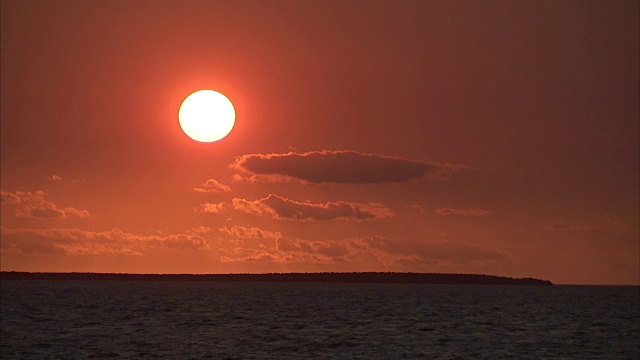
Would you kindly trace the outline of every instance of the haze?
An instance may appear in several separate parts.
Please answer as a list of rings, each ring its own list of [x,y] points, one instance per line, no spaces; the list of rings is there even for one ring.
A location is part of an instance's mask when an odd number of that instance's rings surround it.
[[[470,273],[547,279],[560,284],[640,284],[639,205],[638,1],[617,1],[30,1],[1,1],[1,270],[157,273],[303,272],[322,271],[393,271]],[[178,126],[177,111],[184,97],[199,89],[213,89],[226,95],[234,104],[237,116],[233,132],[216,143],[199,143],[188,138]]]

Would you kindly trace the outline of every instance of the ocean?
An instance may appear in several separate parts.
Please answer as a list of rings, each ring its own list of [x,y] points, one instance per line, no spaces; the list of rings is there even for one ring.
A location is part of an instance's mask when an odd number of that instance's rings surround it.
[[[17,280],[0,282],[0,358],[7,359],[346,359],[481,359],[485,358],[622,359],[640,359],[640,287],[594,286],[537,286],[303,283],[128,281],[32,281]]]

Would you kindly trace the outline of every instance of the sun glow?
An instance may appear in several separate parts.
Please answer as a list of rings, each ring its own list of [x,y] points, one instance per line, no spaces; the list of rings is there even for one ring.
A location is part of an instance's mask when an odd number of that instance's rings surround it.
[[[221,93],[211,90],[201,90],[191,94],[185,99],[180,107],[178,116],[180,125],[185,134],[196,141],[203,142],[211,142],[219,140],[228,135],[232,129],[235,123],[235,110],[230,100]]]

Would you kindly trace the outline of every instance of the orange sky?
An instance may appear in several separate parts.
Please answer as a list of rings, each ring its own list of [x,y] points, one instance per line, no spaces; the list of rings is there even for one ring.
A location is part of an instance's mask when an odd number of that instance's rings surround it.
[[[1,270],[184,273],[316,271],[403,271],[476,273],[547,279],[560,284],[639,284],[639,69],[638,1],[148,1],[31,1],[3,0],[1,11]],[[184,97],[199,89],[213,89],[226,95],[234,104],[238,118],[231,134],[217,143],[199,143],[188,138],[178,126],[177,111]]]

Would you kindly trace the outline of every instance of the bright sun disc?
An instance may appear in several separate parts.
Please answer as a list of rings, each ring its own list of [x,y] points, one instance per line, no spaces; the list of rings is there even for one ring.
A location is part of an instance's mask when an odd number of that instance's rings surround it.
[[[191,94],[185,99],[180,107],[178,116],[180,125],[185,134],[196,141],[203,142],[211,142],[219,140],[229,134],[233,127],[235,122],[235,110],[230,100],[221,93],[211,90],[201,90]]]

